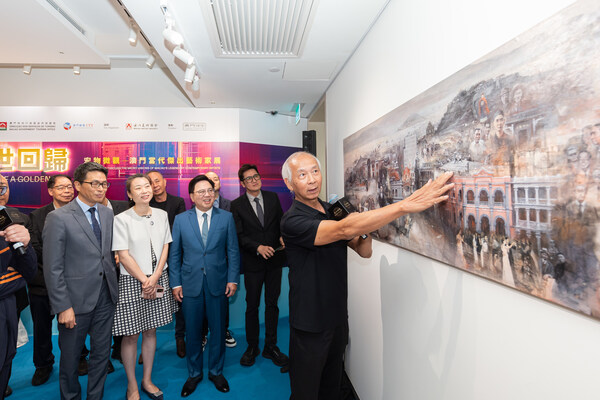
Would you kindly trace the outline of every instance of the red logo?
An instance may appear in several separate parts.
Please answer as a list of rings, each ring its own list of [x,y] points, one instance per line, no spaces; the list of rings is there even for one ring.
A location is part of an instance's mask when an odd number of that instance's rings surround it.
[[[127,123],[125,128],[127,129],[125,130],[130,130],[132,129],[132,125],[131,123]]]
[[[0,121],[0,130],[7,130],[7,122]]]

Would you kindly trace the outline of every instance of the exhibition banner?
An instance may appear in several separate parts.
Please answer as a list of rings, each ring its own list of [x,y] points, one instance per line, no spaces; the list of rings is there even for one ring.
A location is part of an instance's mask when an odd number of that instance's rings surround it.
[[[167,192],[184,198],[188,207],[191,206],[188,193],[188,184],[190,179],[199,174],[212,171],[221,177],[221,196],[232,200],[240,195],[241,189],[237,175],[240,164],[245,162],[256,164],[263,178],[263,188],[278,192],[286,210],[291,202],[291,198],[281,178],[281,166],[288,155],[300,149],[290,147],[229,142],[123,142],[0,142],[0,172],[8,181],[10,188],[9,205],[16,207],[27,213],[52,201],[47,190],[47,182],[50,176],[58,174],[65,174],[72,177],[76,167],[83,162],[92,161],[103,165],[109,169],[108,179],[111,184],[107,192],[107,198],[115,200],[127,200],[125,184],[127,177],[136,173],[145,173],[152,170],[158,170],[167,179]]]

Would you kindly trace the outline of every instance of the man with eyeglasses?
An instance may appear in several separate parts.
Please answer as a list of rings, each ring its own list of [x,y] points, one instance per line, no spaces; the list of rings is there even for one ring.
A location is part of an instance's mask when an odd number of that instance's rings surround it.
[[[245,327],[248,346],[240,361],[241,366],[252,366],[260,353],[259,346],[259,309],[262,287],[265,286],[265,341],[262,356],[271,359],[275,365],[282,367],[288,364],[288,357],[280,351],[277,345],[277,330],[279,311],[277,304],[281,289],[282,268],[286,261],[280,231],[280,223],[283,213],[277,193],[262,190],[262,181],[256,165],[245,164],[240,167],[238,174],[241,185],[246,189],[246,193],[232,201],[232,211],[236,224],[242,259],[246,297]]]
[[[230,388],[223,374],[225,355],[225,316],[228,298],[235,294],[239,280],[239,251],[235,223],[230,212],[214,207],[214,183],[206,175],[198,175],[190,181],[188,188],[194,207],[177,216],[174,223],[168,263],[169,267],[169,276],[174,296],[181,304],[186,323],[188,377],[181,391],[181,396],[186,397],[192,394],[203,377],[202,323],[206,314],[211,335],[208,342],[209,356],[209,379],[220,392],[228,392]]]
[[[109,184],[107,180],[108,169],[94,162],[87,162],[78,166],[74,173],[74,185],[78,195],[75,200],[48,214],[42,234],[43,245],[44,275],[52,312],[58,315],[59,343],[61,351],[59,378],[61,399],[81,399],[81,388],[78,378],[78,364],[86,336],[90,334],[91,346],[88,373],[87,400],[102,399],[108,368],[114,309],[118,296],[116,268],[111,250],[112,245],[113,217],[111,210],[101,204]]]
[[[16,208],[7,206],[10,196],[10,188],[7,180],[4,176],[0,175],[0,210],[6,208],[14,223],[25,226],[29,232],[31,228],[29,217],[21,212]],[[27,289],[23,286],[20,286],[19,289],[14,292],[14,296],[16,300],[16,307],[17,323],[20,317],[20,314],[29,304],[27,293]],[[7,385],[4,394],[5,398],[12,394],[12,389]],[[10,377],[10,373],[7,379],[7,384]]]
[[[31,244],[36,252],[38,263],[37,271],[33,281],[28,284],[30,308],[33,322],[33,361],[36,369],[31,381],[33,386],[38,386],[48,381],[54,365],[54,356],[52,352],[52,321],[54,317],[50,309],[49,299],[43,273],[43,246],[42,233],[47,215],[51,212],[68,204],[74,198],[74,188],[70,176],[60,174],[51,176],[47,183],[48,194],[52,197],[52,202],[30,213],[31,228]],[[83,347],[78,370],[83,370],[87,373],[87,358],[88,350]]]

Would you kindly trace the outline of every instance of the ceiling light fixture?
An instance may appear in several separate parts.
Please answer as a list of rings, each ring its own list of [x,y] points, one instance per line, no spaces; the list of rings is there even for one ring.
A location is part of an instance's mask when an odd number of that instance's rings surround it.
[[[169,26],[163,30],[162,34],[165,40],[171,44],[172,46],[179,47],[183,44],[183,38],[181,34],[175,31]]]
[[[23,73],[27,75],[30,75],[31,73],[31,67],[32,69],[31,65],[24,65],[23,69]]]
[[[189,66],[193,64],[195,60],[193,56],[185,50],[178,46],[176,47],[175,47],[173,51],[173,55],[178,59],[184,63]]]
[[[194,92],[198,92],[200,87],[199,86],[199,79],[198,75],[195,75],[193,79],[192,85],[192,89]]]
[[[77,76],[80,75],[80,66],[74,66],[73,69],[73,74]]]
[[[145,63],[148,68],[152,69],[153,66],[155,62],[155,58],[154,54],[151,53],[148,57]]]
[[[131,46],[136,46],[138,37],[137,38],[137,33],[135,29],[134,31],[134,25],[132,24],[130,28],[129,38],[129,42]]]
[[[194,80],[196,69],[196,67],[193,63],[192,65],[187,67],[185,73],[184,77],[184,81],[189,83],[193,83],[193,78]]]

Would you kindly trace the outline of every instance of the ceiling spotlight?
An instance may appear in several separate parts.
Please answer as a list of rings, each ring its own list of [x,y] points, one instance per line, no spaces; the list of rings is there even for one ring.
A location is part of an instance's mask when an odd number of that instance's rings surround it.
[[[173,51],[173,55],[178,59],[189,66],[193,64],[194,62],[194,57],[189,53],[181,48],[181,47],[177,46]]]
[[[137,42],[137,32],[134,30],[133,25],[130,27],[129,42],[131,46],[136,46]]]
[[[198,92],[199,90],[199,79],[198,75],[195,75],[192,82],[192,89],[194,92]]]
[[[170,43],[174,46],[176,47],[180,47],[183,43],[183,38],[181,34],[175,31],[169,26],[163,30],[162,34],[165,40]]]
[[[78,66],[74,66],[73,69],[73,74],[76,75],[80,75],[80,67]]]
[[[23,73],[27,75],[30,75],[31,73],[31,67],[32,69],[31,65],[24,65],[23,69]]]
[[[151,53],[145,62],[146,66],[151,69],[153,66],[155,62],[155,59],[154,54]]]
[[[192,65],[187,67],[185,72],[184,79],[185,82],[192,83],[195,76],[196,68],[196,67],[193,63]]]

